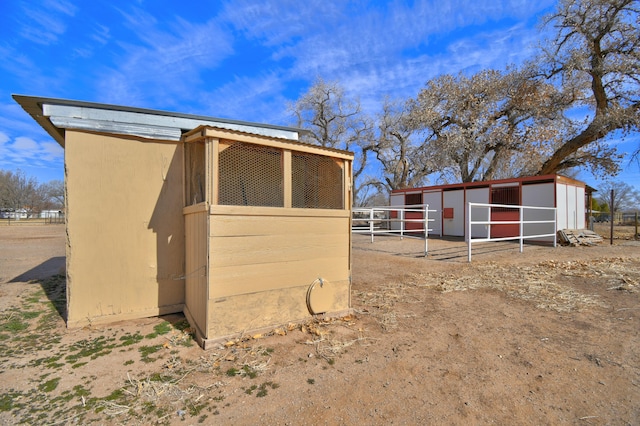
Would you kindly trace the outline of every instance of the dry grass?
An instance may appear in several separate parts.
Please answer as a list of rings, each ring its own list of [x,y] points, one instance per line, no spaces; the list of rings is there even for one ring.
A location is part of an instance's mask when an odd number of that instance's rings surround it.
[[[607,307],[596,294],[584,294],[562,283],[569,278],[580,278],[587,282],[592,279],[603,281],[614,287],[622,285],[629,291],[636,291],[640,274],[640,266],[625,258],[609,258],[586,261],[570,261],[566,262],[546,261],[530,266],[505,266],[492,262],[476,265],[466,276],[456,276],[449,274],[411,274],[411,285],[428,287],[442,292],[461,291],[480,289],[491,289],[501,291],[512,297],[534,302],[537,308],[563,312],[596,306]]]

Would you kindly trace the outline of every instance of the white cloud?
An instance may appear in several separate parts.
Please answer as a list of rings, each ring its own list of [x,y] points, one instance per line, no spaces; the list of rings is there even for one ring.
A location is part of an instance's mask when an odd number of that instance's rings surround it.
[[[12,139],[4,133],[0,132],[0,169],[13,169],[26,166],[42,168],[61,167],[63,162],[63,149],[56,143],[49,141],[40,142],[30,137],[24,136],[19,136]]]
[[[99,96],[103,101],[127,104],[139,104],[141,100],[164,105],[187,99],[193,96],[196,89],[201,86],[201,74],[205,71],[216,67],[233,52],[231,37],[222,30],[214,20],[199,24],[173,17],[166,22],[160,22],[147,12],[137,9],[127,12],[121,12],[126,22],[139,38],[119,43],[124,53],[116,62],[117,66],[103,69],[98,84]]]
[[[60,1],[49,0],[40,5],[25,2],[22,9],[25,16],[20,22],[20,35],[32,42],[44,45],[49,45],[58,41],[59,37],[67,31],[67,20],[74,15],[77,8],[67,1]]]
[[[466,70],[472,72],[486,67],[501,68],[510,63],[519,63],[531,53],[530,43],[535,39],[537,31],[519,24],[503,30],[504,22],[492,29],[490,23],[508,20],[515,22],[529,19],[535,14],[552,4],[554,0],[543,0],[533,3],[524,0],[498,1],[493,0],[419,1],[412,4],[365,1],[359,3],[335,1],[309,2],[257,2],[246,0],[229,2],[221,16],[254,42],[273,47],[273,61],[287,68],[280,74],[288,81],[313,81],[318,75],[328,80],[338,80],[351,92],[362,97],[364,101],[385,92],[405,96],[415,95],[415,89],[434,76]],[[467,38],[464,32],[467,27],[474,27],[474,38]],[[478,38],[476,27],[487,28]]]
[[[229,118],[248,121],[253,121],[285,125],[291,125],[289,118],[286,114],[286,100],[281,93],[284,89],[282,77],[274,73],[264,73],[256,77],[236,77],[231,81],[213,90],[202,94],[203,98],[209,100],[205,114],[221,118]]]

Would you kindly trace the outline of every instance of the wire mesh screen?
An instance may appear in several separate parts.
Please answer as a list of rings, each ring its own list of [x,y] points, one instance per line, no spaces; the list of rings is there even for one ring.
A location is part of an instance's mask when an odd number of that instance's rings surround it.
[[[344,209],[343,185],[343,161],[319,155],[292,152],[292,208]]]
[[[225,205],[284,207],[284,200],[282,154],[280,149],[239,142],[226,143],[222,142],[219,145],[219,191],[218,204]]]

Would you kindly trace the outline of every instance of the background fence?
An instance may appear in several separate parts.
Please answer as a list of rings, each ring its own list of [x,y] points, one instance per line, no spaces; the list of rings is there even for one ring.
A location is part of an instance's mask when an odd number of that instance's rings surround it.
[[[606,240],[640,240],[640,220],[638,212],[617,212],[612,215],[607,212],[592,212],[588,222],[588,228],[601,236]]]
[[[392,206],[361,208],[356,208],[352,209],[352,233],[370,235],[372,244],[376,235],[392,235],[400,237],[421,238],[425,239],[425,256],[428,251],[428,233],[433,230],[429,228],[429,223],[435,221],[432,214],[438,212],[435,210],[429,210],[428,205],[413,205],[409,206]]]
[[[557,209],[548,207],[518,206],[511,205],[476,203],[468,203],[467,241],[468,247],[468,262],[471,262],[472,250],[472,243],[485,242],[515,240],[519,240],[520,248],[520,252],[523,252],[524,240],[537,239],[551,239],[555,248],[557,241],[556,227],[557,223]],[[502,220],[490,220],[493,209],[508,209],[518,211],[518,220],[500,221]],[[506,236],[502,237],[492,237],[491,227],[505,225],[509,226],[517,225],[518,230],[517,235]],[[478,237],[473,236],[474,225],[486,226],[486,236]],[[480,220],[473,220],[474,217],[480,217]],[[544,217],[549,215],[553,217]]]
[[[0,226],[12,226],[35,225],[65,224],[65,217],[63,212],[55,211],[37,212],[33,213],[19,212],[12,212],[4,211],[0,213]]]

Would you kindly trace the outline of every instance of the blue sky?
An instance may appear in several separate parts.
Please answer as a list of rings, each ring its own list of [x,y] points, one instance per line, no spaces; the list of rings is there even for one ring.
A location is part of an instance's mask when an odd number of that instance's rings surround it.
[[[338,1],[325,0],[289,1],[236,0],[232,1],[112,0],[71,1],[67,0],[0,0],[0,118],[0,170],[21,169],[41,182],[63,178],[63,150],[10,98],[12,93],[106,103],[284,125],[295,124],[286,107],[304,94],[317,77],[339,81],[350,95],[359,97],[365,109],[376,113],[385,94],[400,98],[414,97],[429,79],[443,73],[474,72],[484,68],[500,68],[519,63],[535,54],[541,15],[553,9],[555,0]],[[640,188],[640,168],[625,161],[620,179]],[[621,151],[633,151],[640,142],[636,135],[619,144]],[[599,182],[584,171],[579,177],[597,188]]]

